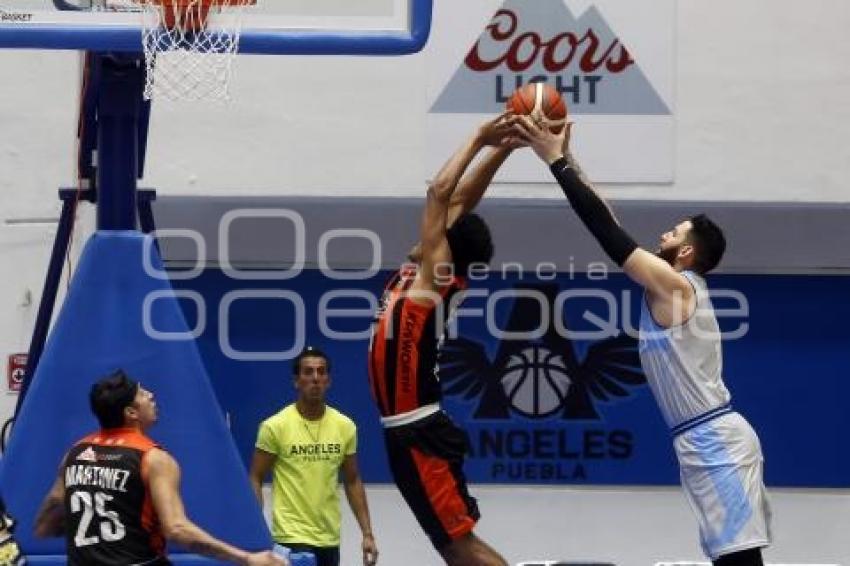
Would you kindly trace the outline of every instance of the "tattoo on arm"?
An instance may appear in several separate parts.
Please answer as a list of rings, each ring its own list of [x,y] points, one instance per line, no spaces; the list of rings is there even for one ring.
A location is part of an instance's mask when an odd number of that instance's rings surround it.
[[[578,162],[575,158],[571,151],[567,151],[564,156],[566,159],[570,167],[574,170],[581,181],[588,186],[592,186],[589,178]]]
[[[564,155],[564,156],[570,168],[574,170],[579,180],[585,185],[600,199],[616,222],[619,226],[620,222],[616,214],[611,206],[606,199],[602,198],[598,191],[571,151],[568,150]]]

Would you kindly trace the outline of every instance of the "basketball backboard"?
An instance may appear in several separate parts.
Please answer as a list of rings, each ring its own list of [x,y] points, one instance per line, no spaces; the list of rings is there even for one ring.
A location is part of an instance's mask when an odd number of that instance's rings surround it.
[[[246,7],[241,15],[243,28],[239,52],[244,53],[289,54],[342,54],[387,55],[411,53],[420,50],[427,40],[430,29],[432,0],[257,0],[255,5]],[[141,50],[141,17],[134,0],[0,0],[0,48],[64,49],[132,52]],[[210,14],[209,26],[214,29],[218,25],[224,26],[233,15],[226,11]],[[93,3],[101,8],[92,8]]]

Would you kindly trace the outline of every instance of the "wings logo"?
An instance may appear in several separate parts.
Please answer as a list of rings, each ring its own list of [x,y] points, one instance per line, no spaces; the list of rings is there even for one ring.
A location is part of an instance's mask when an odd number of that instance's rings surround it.
[[[447,340],[441,349],[438,372],[446,394],[478,403],[472,416],[477,419],[509,420],[514,414],[533,419],[557,417],[566,420],[600,420],[597,404],[628,398],[633,388],[644,385],[646,380],[640,364],[637,341],[626,334],[592,343],[581,360],[573,343],[554,331],[553,324],[539,341],[502,340],[499,344],[495,359],[488,358],[483,345],[463,337]],[[518,332],[539,327],[540,305],[535,301],[518,295],[510,314],[506,331]],[[547,285],[533,288],[547,296],[550,308],[554,305],[557,287]]]
[[[532,82],[550,82],[564,97],[572,114],[645,115],[670,115],[670,109],[596,6],[591,6],[577,18],[563,0],[507,0],[494,15],[434,103],[430,112],[440,114],[490,114],[500,112],[511,93],[524,84]]]

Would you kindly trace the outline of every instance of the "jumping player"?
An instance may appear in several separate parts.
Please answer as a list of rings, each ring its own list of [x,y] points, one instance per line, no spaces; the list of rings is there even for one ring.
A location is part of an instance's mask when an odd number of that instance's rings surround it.
[[[480,516],[475,499],[469,495],[462,467],[469,439],[440,408],[441,390],[436,374],[438,346],[448,318],[452,297],[463,290],[470,265],[488,263],[493,253],[489,229],[480,217],[470,212],[480,200],[496,172],[512,150],[499,144],[510,130],[513,118],[505,114],[483,124],[466,144],[449,159],[429,186],[420,228],[420,241],[409,253],[410,263],[402,267],[389,281],[376,314],[369,354],[370,385],[381,415],[391,471],[397,486],[419,523],[447,564],[461,566],[507,566],[506,560],[474,534],[473,529]],[[478,153],[486,146],[493,146],[478,166],[464,177],[464,172]]]
[[[515,122],[516,136],[547,163],[576,213],[608,255],[633,280],[645,289],[640,325],[639,346],[642,365],[652,391],[671,432],[684,491],[698,519],[702,548],[716,566],[763,566],[761,548],[770,544],[770,511],[763,479],[763,457],[758,437],[746,420],[731,408],[731,397],[722,379],[721,335],[704,276],[718,265],[726,248],[725,238],[720,228],[703,214],[685,219],[661,236],[656,254],[640,248],[620,225],[607,203],[598,196],[569,151],[570,123],[559,135],[523,116]]]

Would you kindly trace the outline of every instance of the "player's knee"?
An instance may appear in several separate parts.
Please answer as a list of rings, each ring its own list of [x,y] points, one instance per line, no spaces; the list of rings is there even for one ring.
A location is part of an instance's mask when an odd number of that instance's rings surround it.
[[[482,542],[479,548],[480,564],[483,566],[509,566],[506,560],[492,548]]]
[[[507,562],[493,549],[474,534],[471,532],[455,539],[440,551],[448,566],[509,566]]]

